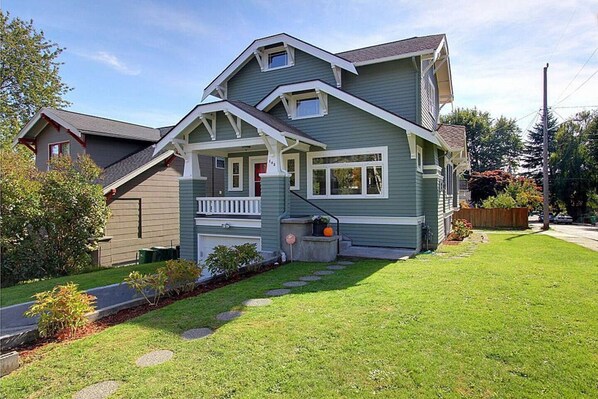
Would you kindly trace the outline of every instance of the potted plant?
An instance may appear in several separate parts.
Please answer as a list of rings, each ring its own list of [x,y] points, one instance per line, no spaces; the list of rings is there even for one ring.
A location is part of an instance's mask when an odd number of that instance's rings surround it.
[[[327,227],[330,220],[328,217],[320,215],[316,215],[318,216],[313,216],[312,220],[313,224],[313,236],[324,236],[324,229]]]

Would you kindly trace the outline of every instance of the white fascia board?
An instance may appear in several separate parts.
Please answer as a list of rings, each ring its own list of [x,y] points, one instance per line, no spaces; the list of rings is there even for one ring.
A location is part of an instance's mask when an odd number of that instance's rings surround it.
[[[272,36],[256,40],[227,67],[210,85],[206,87],[203,94],[202,101],[214,92],[218,86],[220,86],[245,65],[247,61],[254,57],[254,52],[263,47],[274,44],[283,42],[290,46],[335,65],[357,75],[358,73],[353,63],[333,54],[297,39],[286,34],[279,34]]]
[[[292,92],[318,89],[324,92],[388,122],[403,129],[408,133],[412,133],[436,145],[442,145],[437,134],[387,111],[381,108],[356,97],[346,92],[318,80],[280,86],[269,95],[255,107],[262,111],[275,101],[278,101],[281,94]]]
[[[138,168],[114,182],[107,186],[103,188],[103,194],[105,195],[109,193],[113,189],[115,189],[153,167],[154,166],[165,160],[174,154],[174,151],[170,150],[153,159],[149,162]]]
[[[180,122],[163,138],[157,143],[154,152],[154,156],[163,149],[197,120],[201,114],[214,112],[225,111],[225,110],[244,121],[262,131],[267,135],[286,146],[288,144],[283,133],[242,110],[231,103],[224,101],[210,103],[199,105]]]
[[[421,56],[428,54],[433,54],[434,50],[424,50],[420,51],[391,56],[374,59],[355,62],[354,65],[358,67],[363,66],[375,64],[385,62],[398,60],[412,57]]]
[[[13,141],[13,146],[17,145],[19,139],[25,137],[28,133],[42,117],[42,114],[44,114],[49,118],[74,134],[78,137],[82,139],[82,133],[76,128],[72,125],[61,118],[54,114],[50,108],[43,108],[37,112],[33,118],[23,127],[17,136]],[[38,132],[36,135],[40,133]]]

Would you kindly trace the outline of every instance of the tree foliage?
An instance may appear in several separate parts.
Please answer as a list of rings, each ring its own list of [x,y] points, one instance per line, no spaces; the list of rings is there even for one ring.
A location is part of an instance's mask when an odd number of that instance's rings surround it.
[[[0,143],[3,148],[8,148],[22,126],[42,107],[63,107],[70,104],[61,97],[71,89],[62,82],[59,72],[60,64],[57,59],[64,49],[46,39],[43,32],[35,29],[32,21],[24,21],[18,18],[10,19],[9,13],[0,10]]]
[[[489,197],[482,202],[482,208],[505,208],[526,207],[530,211],[539,208],[543,201],[543,197],[541,191],[532,179],[521,177],[517,177],[512,179],[503,191],[494,196]]]
[[[527,132],[528,134],[524,146],[521,165],[524,170],[523,175],[530,178],[534,179],[537,185],[542,186],[543,172],[543,122],[541,121],[534,125],[532,129]],[[554,153],[556,144],[555,138],[557,129],[557,121],[552,112],[549,112],[547,120],[548,122],[548,148],[549,154]],[[549,165],[549,179],[552,183],[553,172],[552,174],[551,165]]]
[[[502,116],[497,119],[493,119],[489,112],[485,112],[474,108],[458,108],[442,118],[442,123],[461,125],[466,127],[467,144],[472,170],[480,172],[499,169],[507,169],[512,170],[518,166],[518,162],[523,146],[520,136],[520,130],[515,120]]]
[[[91,263],[90,250],[94,248],[93,239],[102,235],[109,215],[109,209],[106,205],[101,186],[95,183],[101,171],[88,156],[83,156],[74,161],[67,157],[58,157],[51,159],[49,172],[38,172],[30,159],[11,151],[2,150],[0,162],[1,169],[0,182],[2,190],[0,242],[2,254],[1,265],[2,286],[13,284],[28,279],[70,274],[88,268]]]
[[[495,196],[505,190],[505,189],[513,179],[513,177],[510,173],[499,170],[492,170],[494,171],[476,172],[472,172],[468,180],[468,188],[471,193],[471,198],[473,203],[479,205],[486,199],[489,197]]]
[[[598,113],[582,112],[561,125],[556,134],[555,152],[551,156],[551,163],[554,174],[554,194],[556,198],[564,203],[569,214],[576,220],[588,213],[588,203],[598,195],[598,164],[595,157],[596,136],[598,129]]]

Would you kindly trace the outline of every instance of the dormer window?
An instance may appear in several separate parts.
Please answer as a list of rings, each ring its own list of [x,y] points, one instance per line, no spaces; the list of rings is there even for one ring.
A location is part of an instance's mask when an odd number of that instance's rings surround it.
[[[283,45],[277,45],[268,47],[257,50],[254,53],[262,72],[274,70],[289,67],[294,65],[294,48]]]
[[[298,119],[318,117],[325,116],[328,112],[328,106],[327,95],[319,90],[311,91],[296,93],[289,93],[280,96],[280,99],[288,115],[289,119]]]
[[[282,51],[274,53],[268,54],[268,68],[266,69],[272,69],[277,68],[284,67],[288,65],[288,55],[286,51]]]

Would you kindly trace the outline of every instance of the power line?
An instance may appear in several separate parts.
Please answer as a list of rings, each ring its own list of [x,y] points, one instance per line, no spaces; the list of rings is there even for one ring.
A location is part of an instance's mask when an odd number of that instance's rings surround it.
[[[560,101],[554,104],[555,105],[557,105],[563,102],[573,95],[576,92],[582,87],[591,79],[597,74],[598,74],[598,69],[592,73],[586,80],[568,95]]]
[[[557,98],[557,102],[555,105],[560,103],[559,100],[562,96],[576,79],[586,66],[594,55],[598,52],[598,46],[591,54],[573,78],[562,91]]]
[[[598,105],[578,105],[574,106],[554,106],[548,108],[550,109],[567,109],[586,108],[598,108]]]
[[[576,6],[571,14],[567,23],[564,29],[561,33],[561,34],[548,58],[548,63],[549,63],[552,57],[558,48],[564,36],[567,31],[574,16],[578,8],[578,6]]]

